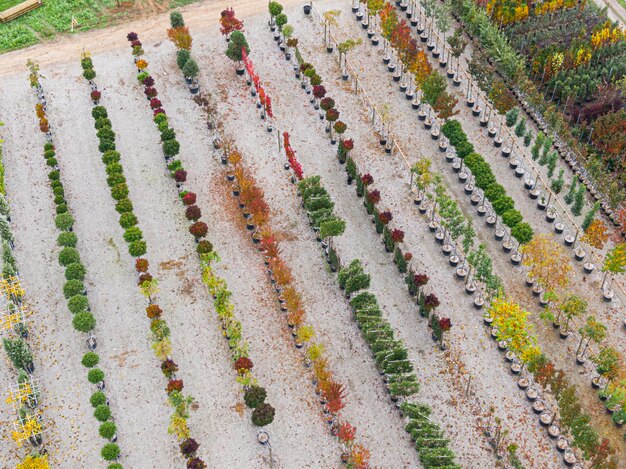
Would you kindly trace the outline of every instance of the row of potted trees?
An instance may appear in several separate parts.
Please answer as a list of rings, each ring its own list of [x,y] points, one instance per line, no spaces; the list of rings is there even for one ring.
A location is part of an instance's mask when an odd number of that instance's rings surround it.
[[[269,403],[265,402],[266,390],[260,387],[252,373],[253,363],[249,356],[249,345],[243,336],[242,324],[234,315],[234,306],[230,300],[232,294],[228,289],[226,282],[215,273],[213,265],[221,260],[209,239],[204,239],[208,230],[207,224],[201,220],[202,212],[197,203],[197,194],[186,189],[187,174],[179,160],[173,161],[174,156],[165,154],[165,162],[170,172],[170,176],[175,182],[179,192],[179,199],[185,209],[185,215],[190,224],[189,231],[196,241],[196,251],[199,257],[203,282],[213,297],[213,302],[222,327],[222,332],[228,343],[234,368],[237,374],[237,380],[245,390],[244,400],[249,407],[254,409],[252,413],[252,421],[257,425],[263,426],[272,422],[274,415],[274,409]],[[158,125],[163,137],[163,132],[175,132],[169,125],[164,110],[160,115]],[[182,15],[178,12],[173,12],[170,16],[171,23],[173,28],[180,27],[185,24]],[[200,93],[195,101],[200,104],[204,95]],[[172,171],[173,163],[177,169]],[[185,49],[177,49],[180,58],[180,51]],[[185,34],[190,34],[187,28]]]
[[[408,352],[402,343],[394,339],[394,332],[390,325],[383,317],[375,296],[368,291],[358,292],[369,287],[370,277],[364,270],[360,261],[356,259],[349,264],[340,268],[337,279],[340,288],[344,290],[352,308],[357,322],[373,354],[378,366],[386,381],[392,399],[395,403],[418,392],[419,386],[412,363],[408,360]],[[353,147],[353,141],[341,138],[337,153],[339,163],[346,163],[349,181],[357,180],[357,190],[362,196],[367,192],[366,206],[372,215],[376,211],[375,222],[380,228],[386,250],[393,253],[400,272],[406,272],[406,264],[412,257],[403,253],[397,245],[403,241],[404,233],[400,230],[390,230],[386,225],[391,218],[375,209],[376,204],[380,198],[378,191],[368,191],[367,186],[373,182],[372,176],[358,174],[355,163],[349,154]],[[313,228],[316,229],[315,218],[310,210],[320,204],[331,216],[334,204],[321,184],[319,176],[313,176],[302,180],[297,186]],[[443,458],[450,467],[457,467],[454,463],[454,454],[447,447],[447,440],[443,440],[443,444],[428,448],[421,442],[415,444],[423,464],[427,467],[440,467]],[[302,72],[311,71],[304,76],[319,83],[313,86],[312,91],[321,86],[321,80],[312,65],[306,63]],[[315,99],[321,99],[320,106],[326,98],[324,89],[323,94]],[[440,431],[436,424],[432,424],[435,433]],[[433,304],[439,304],[435,296]],[[334,109],[334,102],[329,109]]]
[[[169,404],[173,409],[168,430],[178,438],[182,455],[187,459],[187,467],[197,469],[206,467],[205,463],[196,455],[197,443],[191,437],[187,421],[193,398],[183,393],[184,381],[176,378],[177,365],[171,357],[173,349],[170,337],[170,329],[166,321],[162,318],[163,310],[155,301],[158,290],[158,279],[149,273],[149,261],[143,257],[147,251],[147,246],[138,223],[129,194],[120,154],[116,149],[116,137],[106,108],[97,101],[92,109],[92,115],[99,140],[99,147],[105,167],[112,198],[116,201],[116,210],[120,215],[119,223],[124,232],[123,236],[128,246],[129,253],[135,260],[135,267],[138,277],[137,285],[140,291],[148,300],[146,314],[150,321],[152,348],[156,357],[161,361],[161,369],[164,376],[168,381],[165,389]],[[148,66],[141,63],[142,58],[136,64],[141,71]],[[98,89],[92,79],[91,86],[92,92]],[[88,53],[83,53],[81,62],[89,58]],[[155,112],[155,116],[165,113]],[[134,48],[142,46],[135,44]],[[97,410],[103,405],[99,404]],[[138,40],[135,36],[132,40]]]
[[[70,213],[61,178],[61,172],[58,164],[56,149],[53,143],[46,113],[46,102],[37,65],[31,62],[31,75],[36,75],[36,80],[31,82],[37,93],[39,102],[36,106],[37,115],[40,121],[40,130],[47,135],[47,142],[44,146],[43,155],[50,170],[48,175],[57,213],[55,223],[59,233],[57,243],[61,249],[58,255],[58,262],[65,270],[66,283],[63,288],[63,293],[67,301],[67,307],[73,315],[73,327],[80,332],[88,333],[87,346],[90,350],[83,357],[81,363],[88,369],[87,380],[97,388],[89,400],[94,408],[94,416],[100,423],[99,434],[108,441],[101,449],[101,455],[104,460],[109,462],[108,469],[121,469],[122,465],[116,462],[120,454],[120,449],[117,443],[116,425],[113,421],[108,399],[104,393],[105,385],[105,374],[99,366],[99,355],[93,351],[97,345],[96,338],[92,333],[97,321],[91,312],[85,284],[86,269],[80,258],[80,254],[76,247],[78,239],[73,230],[74,219]],[[86,54],[81,62],[86,78],[91,81],[95,76],[90,59]]]

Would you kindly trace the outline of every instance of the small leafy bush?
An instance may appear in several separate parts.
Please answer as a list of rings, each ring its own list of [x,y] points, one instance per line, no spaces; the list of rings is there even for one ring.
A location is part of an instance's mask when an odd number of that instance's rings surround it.
[[[97,368],[93,368],[89,370],[88,375],[88,381],[93,384],[97,384],[104,380],[104,373],[101,369]]]
[[[250,408],[255,408],[264,403],[267,396],[266,390],[262,387],[255,385],[247,389],[244,394],[244,401],[246,405]]]
[[[66,266],[65,274],[66,280],[84,280],[85,275],[86,271],[85,267],[80,263],[73,263]]]
[[[114,150],[109,150],[102,155],[102,162],[106,165],[108,165],[112,163],[116,163],[120,161],[121,156],[119,152]]]
[[[162,146],[163,150],[165,156],[170,157],[177,155],[179,153],[180,145],[178,141],[174,139],[172,140],[168,140],[164,142]]]
[[[82,281],[78,280],[70,280],[65,283],[63,289],[64,295],[66,299],[68,299],[76,295],[81,294],[85,291],[85,287]]]
[[[104,404],[99,404],[101,405],[97,406],[93,413],[94,417],[100,422],[105,422],[111,418],[111,409],[108,405]],[[95,370],[91,370],[89,371],[93,371]],[[96,383],[98,382],[97,380]]]
[[[79,253],[77,249],[73,247],[64,247],[59,253],[58,258],[59,262],[62,266],[66,266],[72,263],[76,263],[80,261],[80,257]]]
[[[84,311],[75,314],[72,321],[73,326],[77,331],[81,332],[86,333],[94,329],[96,321],[93,315],[89,312]]]
[[[105,405],[106,403],[106,398],[105,394],[101,391],[97,391],[92,394],[90,401],[91,405],[95,408],[99,406],[100,405]]]
[[[144,255],[147,251],[147,249],[146,242],[142,240],[138,241],[134,241],[129,244],[128,250],[131,256],[136,257],[140,257]]]
[[[85,354],[82,359],[81,362],[84,366],[88,368],[92,368],[96,366],[99,362],[99,356],[94,352],[89,351]]]
[[[75,247],[77,244],[77,237],[75,233],[71,232],[63,232],[61,233],[60,233],[57,239],[57,243],[59,246],[68,247]]]
[[[133,210],[133,206],[131,201],[127,198],[121,200],[117,202],[116,207],[116,211],[121,214],[126,213],[132,212]]]
[[[68,301],[68,308],[72,313],[76,314],[80,312],[87,311],[89,310],[89,304],[88,300],[86,296],[81,294],[76,295],[71,297]]]
[[[207,254],[213,251],[213,246],[211,242],[206,240],[202,240],[201,242],[200,240],[196,247],[196,250],[198,254]]]
[[[70,231],[73,226],[74,220],[71,214],[67,213],[63,213],[55,216],[55,224],[58,229],[62,231]]]
[[[103,106],[94,106],[92,110],[92,116],[96,121],[99,119],[104,118],[108,118],[108,114],[106,110]]]
[[[99,428],[99,432],[100,436],[106,439],[110,439],[115,435],[116,431],[116,426],[114,422],[109,421],[101,424]]]
[[[275,414],[275,410],[270,404],[266,403],[261,403],[256,407],[252,413],[252,422],[257,426],[264,426],[270,424],[274,419]]]
[[[137,217],[131,212],[127,212],[122,214],[121,214],[119,223],[122,228],[127,229],[134,226],[138,223]]]
[[[126,242],[130,243],[141,240],[143,236],[142,230],[135,226],[134,226],[127,229],[126,230],[123,236]]]
[[[118,445],[114,443],[108,443],[103,447],[101,451],[101,455],[105,461],[111,461],[115,460],[119,457],[120,453],[120,449]]]

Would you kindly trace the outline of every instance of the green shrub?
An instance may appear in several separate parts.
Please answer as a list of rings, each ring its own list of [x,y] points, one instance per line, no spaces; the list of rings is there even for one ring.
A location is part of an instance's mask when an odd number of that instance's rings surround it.
[[[78,243],[78,239],[75,233],[68,231],[64,231],[63,233],[59,233],[59,235],[57,238],[57,245],[65,247],[76,247],[76,243]]]
[[[50,150],[54,150],[54,145],[51,143],[48,142],[44,144],[44,149],[45,151]]]
[[[81,362],[84,366],[88,368],[92,368],[96,366],[99,362],[99,356],[94,352],[90,352],[92,351],[86,353],[83,357]]]
[[[117,202],[116,207],[116,211],[121,214],[126,213],[132,212],[133,210],[133,206],[131,201],[127,198],[121,200]]]
[[[114,173],[107,177],[107,185],[111,188],[112,188],[119,184],[123,184],[127,181],[124,175],[120,173]]]
[[[54,201],[55,205],[59,205],[65,203],[67,203],[66,202],[63,195],[56,195],[58,196],[54,196]]]
[[[244,401],[246,405],[250,408],[255,408],[264,403],[267,395],[266,390],[262,387],[255,385],[253,385],[245,391],[244,396]]]
[[[112,126],[111,122],[108,118],[104,117],[106,118],[100,118],[96,119],[95,123],[95,127],[98,131],[99,130],[103,128],[111,128]]]
[[[110,439],[115,435],[116,431],[116,426],[114,422],[109,421],[101,424],[99,428],[99,432],[100,436],[106,439]]]
[[[48,150],[44,151],[43,155],[45,159],[52,158],[56,156],[56,154],[54,150]]]
[[[76,314],[84,311],[88,311],[89,305],[88,298],[84,295],[78,294],[71,297],[68,301],[68,308],[72,313]]]
[[[107,466],[107,469],[123,469],[123,466],[119,463],[112,463]]]
[[[54,167],[58,166],[58,161],[54,158],[50,158],[46,160],[47,165],[50,167]]]
[[[93,315],[89,312],[84,311],[75,314],[72,321],[73,326],[77,331],[81,332],[86,333],[94,329],[96,321]]]
[[[170,21],[172,28],[182,27],[185,26],[184,20],[182,14],[178,11],[174,11],[170,13]]]
[[[108,443],[103,447],[101,451],[101,455],[105,461],[111,461],[115,460],[119,457],[120,453],[120,449],[118,445],[114,443]]]
[[[88,381],[93,384],[97,384],[104,380],[104,373],[101,369],[97,368],[93,368],[89,370],[88,375]]]
[[[172,128],[168,127],[165,130],[161,131],[161,140],[164,142],[170,140],[172,140],[176,138],[176,134],[174,130]]]
[[[526,122],[524,118],[521,118],[515,127],[515,133],[517,137],[522,137],[525,135],[526,131]]]
[[[65,213],[68,211],[68,207],[67,207],[66,203],[62,203],[58,205],[57,205],[55,209],[56,214],[60,214]]]
[[[161,113],[160,113],[155,116],[154,116],[153,120],[156,124],[160,124],[164,122],[167,122],[167,117],[165,114]]]
[[[509,227],[512,228],[522,221],[523,217],[519,211],[514,209],[510,209],[503,213],[502,216],[503,223]]]
[[[59,180],[60,178],[60,171],[58,170],[54,170],[49,173],[48,174],[48,178],[52,181]]]
[[[58,229],[62,231],[70,231],[73,225],[74,221],[73,217],[68,213],[64,213],[56,216],[55,219],[55,224]]]
[[[135,215],[131,212],[127,212],[121,214],[119,223],[122,228],[127,229],[131,227],[137,225],[138,221]]]
[[[455,147],[457,155],[459,158],[463,159],[468,155],[474,152],[474,148],[472,144],[469,142],[465,141],[460,143]]]
[[[106,397],[104,393],[100,391],[95,391],[90,398],[90,402],[92,406],[92,407],[96,408],[100,405],[105,405],[106,403]]]
[[[98,148],[101,153],[104,153],[111,150],[115,150],[116,149],[116,145],[114,141],[106,139],[101,139]]]
[[[190,78],[196,78],[199,72],[199,67],[195,59],[191,58],[189,58],[186,62],[182,70],[183,73],[186,77]]]
[[[89,80],[93,80],[96,76],[96,72],[91,68],[84,70],[83,75],[85,79]]]
[[[177,155],[179,153],[180,145],[178,141],[176,140],[168,140],[164,142],[163,143],[162,147],[165,156],[170,157]]]
[[[109,127],[103,127],[97,131],[97,136],[102,142],[102,140],[106,140],[115,141],[116,135],[114,131]]]
[[[201,240],[197,245],[196,250],[198,254],[207,254],[212,252],[213,250],[213,246],[211,242],[207,240]]]
[[[126,230],[123,236],[126,242],[130,243],[141,240],[143,236],[142,232],[138,227],[134,226],[127,229]]]
[[[121,183],[114,186],[111,190],[111,195],[114,200],[118,201],[127,198],[128,194],[128,187],[125,183]]]
[[[252,422],[257,426],[264,426],[270,424],[274,420],[275,410],[271,405],[266,403],[262,403],[256,407],[252,413]]]
[[[66,266],[72,263],[76,263],[80,261],[80,257],[79,253],[77,249],[73,247],[65,247],[59,252],[58,259],[59,263],[63,266]]]
[[[407,271],[407,264],[408,264],[400,248],[396,247],[395,251],[394,252],[394,261],[396,264],[400,273],[406,273]]]
[[[116,173],[123,174],[123,168],[121,164],[117,163],[111,163],[106,166],[106,174],[109,176]]]
[[[105,165],[108,165],[112,163],[116,163],[120,161],[121,156],[119,152],[114,150],[110,150],[102,154],[102,160]]]
[[[509,210],[514,209],[514,202],[512,198],[508,196],[504,196],[492,202],[494,210],[498,215],[502,215],[504,213]]]
[[[190,52],[187,50],[183,49],[179,49],[177,52],[177,64],[180,70],[182,71],[186,63],[190,58]]]
[[[514,108],[509,110],[506,114],[506,125],[509,127],[513,127],[516,123],[519,116],[520,112],[519,108]]]
[[[98,421],[103,422],[108,421],[111,416],[111,412],[110,408],[106,405],[105,404],[101,404],[96,407],[94,411],[94,415],[95,417]],[[92,371],[96,371],[94,370],[90,370],[90,372]]]
[[[60,183],[53,187],[53,193],[56,197],[57,196],[59,195],[64,196],[64,189],[62,185],[59,180],[59,182]]]
[[[347,280],[345,288],[346,296],[348,296],[353,293],[359,290],[368,288],[370,284],[370,275],[363,273],[351,277]]]
[[[532,130],[530,129],[528,129],[528,130],[524,136],[524,140],[523,142],[525,147],[529,147],[531,142],[532,142],[533,136]]]
[[[83,280],[86,273],[85,267],[80,263],[73,263],[66,266],[65,274],[66,280]]]
[[[79,280],[70,280],[65,283],[63,288],[64,296],[67,300],[68,299],[76,295],[83,294],[85,291],[85,287],[83,282]]]
[[[94,106],[92,109],[92,116],[96,121],[99,119],[104,118],[108,118],[108,114],[106,110],[103,106]]]
[[[142,240],[140,241],[133,241],[133,242],[129,244],[128,250],[131,256],[136,257],[140,257],[144,255],[146,253],[147,249],[146,242]]]
[[[162,132],[169,128],[168,122],[166,121],[165,121],[158,124],[157,127],[160,133],[161,132]]]
[[[586,190],[585,185],[581,184],[578,189],[575,195],[574,199],[574,203],[571,209],[572,213],[576,216],[581,215],[584,204],[584,197]]]
[[[511,234],[519,243],[524,244],[528,242],[532,239],[534,233],[532,229],[528,223],[524,222],[520,222],[511,230]]]

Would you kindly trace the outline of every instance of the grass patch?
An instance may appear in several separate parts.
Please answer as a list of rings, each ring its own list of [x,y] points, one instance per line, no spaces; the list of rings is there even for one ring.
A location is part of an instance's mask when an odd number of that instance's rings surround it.
[[[0,0],[0,12],[1,12],[10,8],[22,2],[22,0]]]

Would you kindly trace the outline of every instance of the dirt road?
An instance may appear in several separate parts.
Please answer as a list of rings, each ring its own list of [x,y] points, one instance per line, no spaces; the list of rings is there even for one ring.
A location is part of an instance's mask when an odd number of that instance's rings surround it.
[[[52,41],[39,44],[23,49],[10,52],[0,56],[0,77],[25,71],[25,63],[27,59],[37,60],[42,67],[77,59],[82,50],[87,50],[94,54],[103,51],[124,47],[126,43],[126,34],[131,31],[137,32],[144,41],[164,39],[164,31],[169,25],[169,11],[146,19],[139,19],[104,29],[89,31],[72,35],[60,35]],[[192,30],[197,30],[218,21],[220,11],[228,7],[233,7],[240,18],[248,17],[266,9],[268,3],[258,0],[206,0],[179,9],[184,15],[186,25]],[[286,7],[298,3],[304,3],[298,0],[282,0],[282,4]]]

